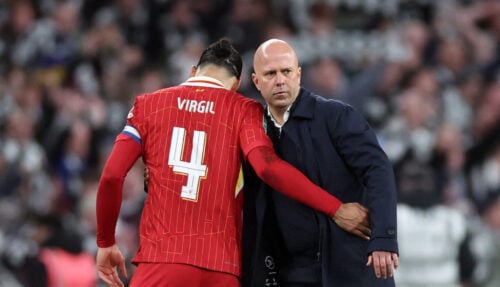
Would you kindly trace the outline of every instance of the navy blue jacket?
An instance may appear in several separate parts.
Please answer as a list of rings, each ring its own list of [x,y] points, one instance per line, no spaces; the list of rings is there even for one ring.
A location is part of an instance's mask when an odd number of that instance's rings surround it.
[[[366,266],[368,255],[373,251],[385,251],[398,252],[396,233],[396,192],[392,165],[378,143],[375,134],[363,117],[350,106],[336,100],[328,100],[301,89],[298,97],[292,107],[290,117],[283,127],[280,135],[272,132],[273,124],[268,117],[266,121],[268,131],[280,156],[300,170],[314,182],[344,202],[359,202],[370,209],[372,235],[370,241],[363,240],[340,229],[327,215],[317,212],[278,193],[262,185],[255,184],[255,179],[248,176],[246,182],[254,185],[246,185],[245,194],[243,256],[243,275],[242,286],[262,286],[266,279],[268,284],[280,277],[278,270],[291,262],[280,251],[276,255],[276,247],[284,247],[298,257],[316,254],[323,287],[353,287],[394,286],[394,279],[376,279],[373,268]],[[301,250],[301,246],[312,242],[311,233],[318,238],[310,250]],[[301,269],[294,269],[291,276],[301,276]],[[269,263],[271,254],[275,262]],[[288,239],[284,241],[279,236],[283,236]],[[287,244],[291,237],[293,243]]]

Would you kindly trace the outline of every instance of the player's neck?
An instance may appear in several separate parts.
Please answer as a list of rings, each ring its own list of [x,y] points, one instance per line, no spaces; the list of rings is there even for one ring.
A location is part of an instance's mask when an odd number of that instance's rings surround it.
[[[227,72],[225,69],[212,66],[208,66],[201,69],[200,69],[196,72],[195,76],[201,76],[210,77],[216,79],[221,82],[226,89],[235,91],[238,87],[239,86],[238,81],[235,76],[231,76],[229,77]]]

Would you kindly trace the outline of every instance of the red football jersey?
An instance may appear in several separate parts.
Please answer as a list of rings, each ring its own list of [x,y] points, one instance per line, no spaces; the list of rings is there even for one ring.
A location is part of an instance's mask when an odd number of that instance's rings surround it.
[[[141,144],[143,151],[143,160],[149,169],[149,180],[148,193],[141,219],[140,230],[140,247],[132,262],[165,262],[189,264],[217,271],[227,272],[239,276],[241,269],[242,196],[238,192],[241,187],[238,181],[242,158],[252,149],[259,146],[273,146],[262,127],[263,113],[261,104],[236,93],[224,89],[221,83],[211,78],[203,77],[194,77],[179,86],[163,89],[151,94],[142,95],[136,98],[133,108],[129,113],[126,127],[119,137],[129,136]]]

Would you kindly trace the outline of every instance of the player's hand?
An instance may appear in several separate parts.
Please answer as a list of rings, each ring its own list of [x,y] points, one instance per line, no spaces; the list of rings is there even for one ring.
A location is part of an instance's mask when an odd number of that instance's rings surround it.
[[[392,252],[382,251],[374,251],[370,256],[369,254],[368,260],[366,265],[368,266],[373,265],[376,277],[385,279],[394,275],[393,268],[396,269],[399,267],[398,254]]]
[[[337,225],[341,228],[346,231],[362,238],[369,241],[371,234],[369,212],[367,208],[358,203],[343,203],[333,217],[333,219]]]
[[[103,248],[98,248],[96,262],[98,274],[99,278],[105,282],[109,287],[123,287],[124,285],[120,279],[118,275],[117,266],[120,271],[120,274],[126,278],[127,276],[125,265],[125,261],[124,257],[119,249],[116,244],[109,247]]]

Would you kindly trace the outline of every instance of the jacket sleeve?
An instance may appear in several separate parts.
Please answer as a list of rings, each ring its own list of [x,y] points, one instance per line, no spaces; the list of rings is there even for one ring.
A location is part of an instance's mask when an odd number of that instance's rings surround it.
[[[366,194],[366,204],[370,211],[372,235],[368,249],[369,253],[376,251],[385,251],[398,252],[397,242],[396,193],[395,179],[392,164],[379,144],[375,133],[361,114],[348,105],[337,103],[334,107],[334,119],[327,121],[332,143],[348,167],[364,187]]]

